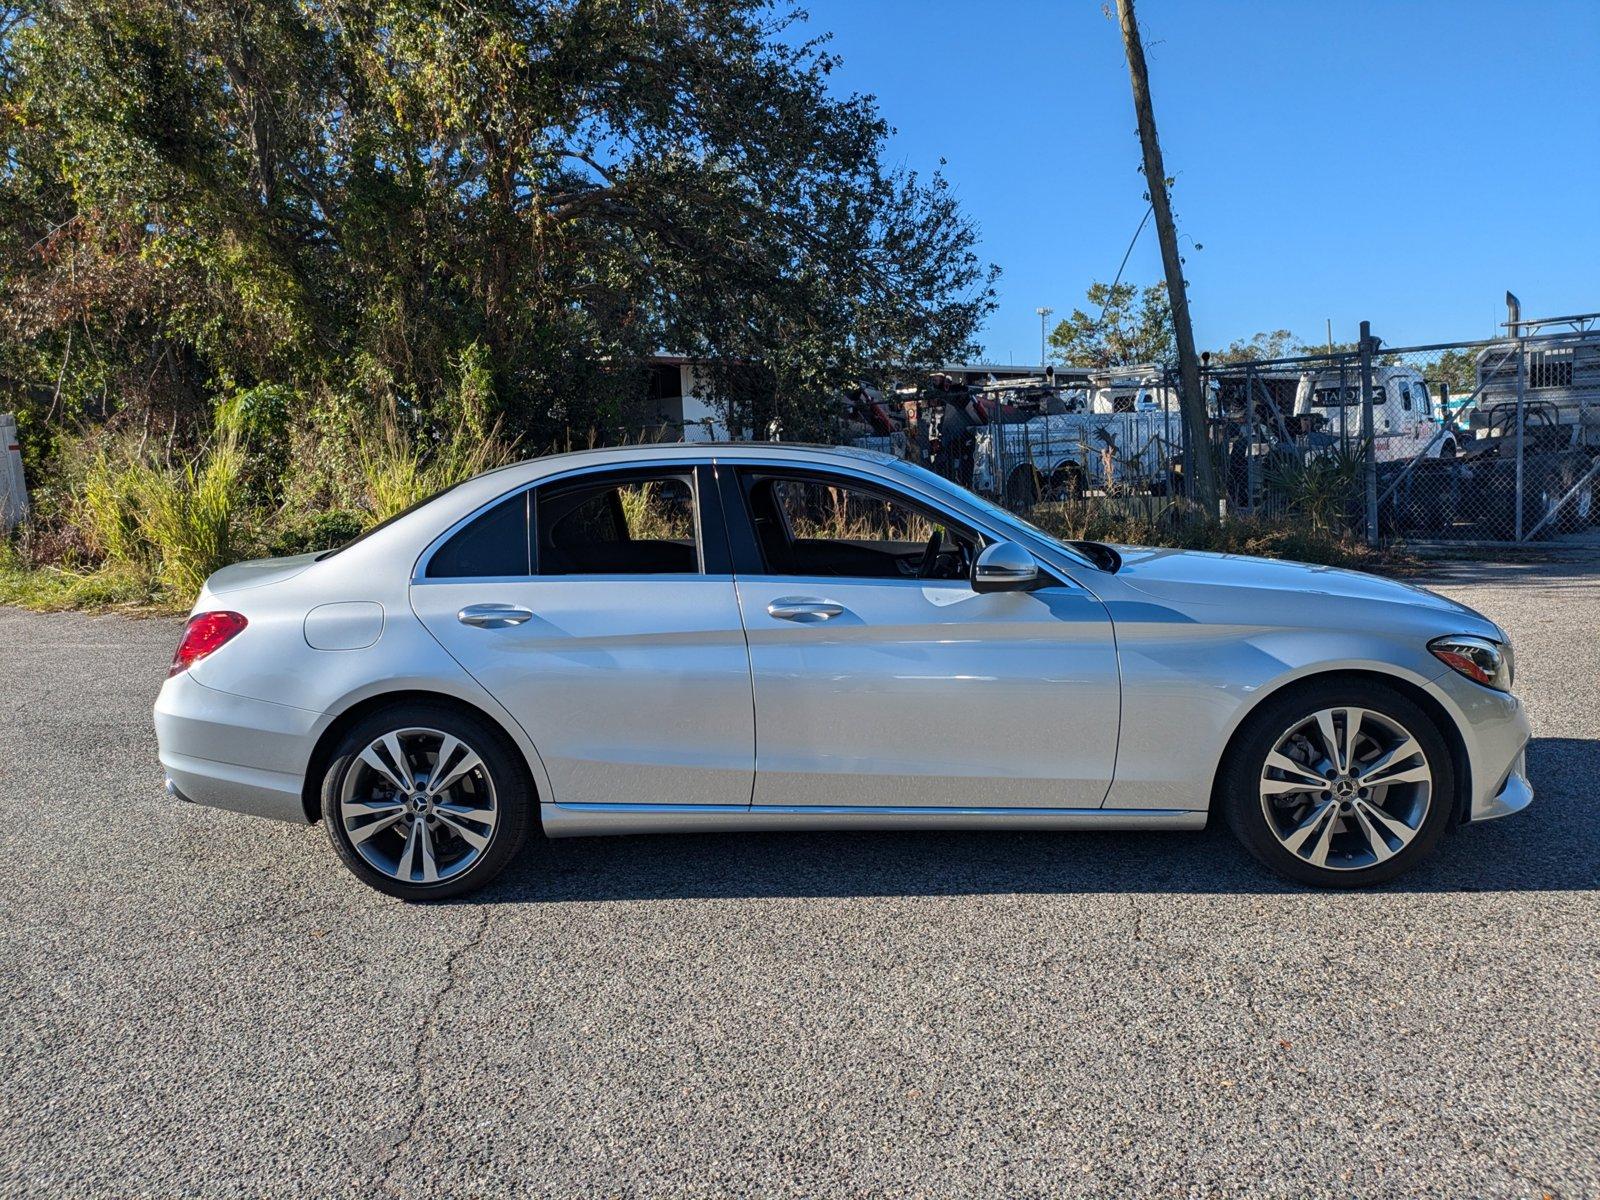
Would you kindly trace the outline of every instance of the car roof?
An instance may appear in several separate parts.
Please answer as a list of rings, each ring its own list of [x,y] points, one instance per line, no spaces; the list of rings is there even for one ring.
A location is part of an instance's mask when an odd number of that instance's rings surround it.
[[[893,456],[881,452],[854,447],[795,442],[706,441],[647,443],[566,452],[529,459],[518,465],[547,464],[560,471],[570,459],[573,466],[592,461],[611,461],[624,462],[637,459],[681,458],[700,459],[762,458],[777,455],[805,458],[832,458],[873,461],[882,464],[891,464],[896,461]]]
[[[611,464],[625,466],[631,462],[696,461],[784,458],[800,462],[863,464],[893,468],[901,461],[891,455],[866,449],[795,442],[706,442],[649,443],[579,450],[532,457],[485,472],[464,484],[462,489],[477,495],[486,488],[501,489],[516,486],[574,469]]]
[[[346,548],[353,553],[358,543],[362,546],[362,557],[420,552],[438,533],[506,493],[570,471],[589,467],[682,461],[688,463],[716,460],[785,460],[797,462],[852,464],[892,469],[900,461],[889,455],[851,447],[831,447],[799,443],[673,442],[580,450],[536,457],[502,466],[468,479],[395,518]]]

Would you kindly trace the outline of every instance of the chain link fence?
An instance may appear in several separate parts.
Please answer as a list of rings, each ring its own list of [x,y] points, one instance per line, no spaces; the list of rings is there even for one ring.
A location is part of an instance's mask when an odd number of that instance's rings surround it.
[[[1586,530],[1600,515],[1600,316],[1549,322],[1513,322],[1505,339],[1392,349],[1364,333],[1355,350],[1279,359],[1207,364],[1202,385],[1207,404],[1208,443],[1226,514],[1298,520],[1379,540],[1530,541]],[[1178,406],[1176,370],[1155,367],[1105,373],[1078,386],[1056,387],[1041,380],[978,388],[943,385],[906,397],[857,396],[850,443],[914,459],[1023,513],[1042,502],[1064,502],[1154,513],[1178,505],[1188,493],[1186,463],[1191,461]]]

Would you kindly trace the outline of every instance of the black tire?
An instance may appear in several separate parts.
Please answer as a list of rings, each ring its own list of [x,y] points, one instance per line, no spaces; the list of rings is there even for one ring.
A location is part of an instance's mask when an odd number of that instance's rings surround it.
[[[1407,871],[1432,853],[1448,828],[1454,823],[1458,807],[1452,758],[1444,736],[1422,708],[1392,688],[1376,681],[1345,678],[1308,682],[1271,697],[1249,716],[1233,741],[1219,775],[1216,801],[1233,833],[1258,861],[1282,876],[1307,885],[1331,888],[1357,888],[1383,883]],[[1386,860],[1369,866],[1350,869],[1321,868],[1289,851],[1269,825],[1261,794],[1261,781],[1267,758],[1283,735],[1323,708],[1360,707],[1397,723],[1417,739],[1433,777],[1428,807],[1411,840]]]
[[[1042,490],[1039,472],[1032,466],[1025,465],[1014,469],[1007,481],[1005,491],[1005,507],[1015,510],[1023,510],[1030,509],[1039,502]]]
[[[346,867],[365,884],[389,895],[410,901],[444,900],[479,890],[498,876],[520,851],[535,821],[533,792],[521,754],[501,730],[476,717],[442,704],[411,703],[398,705],[370,714],[354,725],[342,739],[324,773],[321,790],[321,807],[330,842]],[[361,765],[360,754],[372,743],[397,730],[435,730],[456,739],[478,756],[497,818],[474,862],[436,882],[404,881],[376,868],[356,849],[341,813],[341,799],[347,776]],[[442,836],[453,844],[459,837],[446,830]]]
[[[1051,500],[1059,502],[1082,502],[1086,493],[1086,485],[1082,470],[1075,464],[1067,464],[1057,468],[1052,474],[1049,481],[1049,496]]]

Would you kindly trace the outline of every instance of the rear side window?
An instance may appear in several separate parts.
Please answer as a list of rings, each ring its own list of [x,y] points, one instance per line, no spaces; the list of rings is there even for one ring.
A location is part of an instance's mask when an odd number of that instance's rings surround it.
[[[426,572],[427,578],[469,578],[524,577],[532,574],[529,513],[530,493],[523,491],[502,501],[453,534],[432,557]]]
[[[626,574],[694,574],[700,571],[694,488],[688,475],[634,476],[589,482],[541,493],[536,500],[537,548],[535,562],[539,575]]]

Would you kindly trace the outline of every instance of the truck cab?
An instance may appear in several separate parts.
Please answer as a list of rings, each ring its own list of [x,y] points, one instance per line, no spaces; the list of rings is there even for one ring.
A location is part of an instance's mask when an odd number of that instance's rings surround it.
[[[1402,461],[1418,458],[1454,458],[1458,443],[1420,372],[1406,365],[1372,366],[1374,453],[1377,462]],[[1305,373],[1296,392],[1295,413],[1321,432],[1356,439],[1361,435],[1361,393],[1359,376],[1355,372],[1326,371]]]

